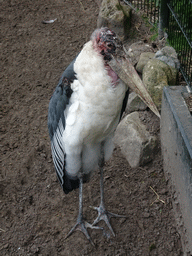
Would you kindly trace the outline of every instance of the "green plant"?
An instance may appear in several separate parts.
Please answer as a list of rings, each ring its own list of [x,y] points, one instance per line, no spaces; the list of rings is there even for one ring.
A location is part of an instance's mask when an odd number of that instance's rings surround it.
[[[149,2],[154,2],[156,7],[159,7],[160,5],[160,1],[162,0],[149,0]]]

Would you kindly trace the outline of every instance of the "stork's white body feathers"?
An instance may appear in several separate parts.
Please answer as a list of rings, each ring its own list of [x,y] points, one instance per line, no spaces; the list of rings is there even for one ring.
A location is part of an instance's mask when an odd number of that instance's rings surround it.
[[[126,88],[125,84],[119,79],[116,85],[114,85],[112,80],[108,73],[107,69],[105,68],[103,59],[93,48],[92,41],[90,41],[84,45],[74,64],[74,69],[77,79],[74,80],[71,86],[73,92],[71,96],[69,104],[64,113],[66,120],[66,125],[62,135],[62,141],[66,155],[66,171],[72,176],[78,176],[78,172],[83,168],[83,173],[87,174],[97,169],[100,152],[100,144],[104,139],[105,141],[104,149],[105,161],[111,156],[113,149],[112,137],[115,129],[119,121],[123,100],[125,96]]]

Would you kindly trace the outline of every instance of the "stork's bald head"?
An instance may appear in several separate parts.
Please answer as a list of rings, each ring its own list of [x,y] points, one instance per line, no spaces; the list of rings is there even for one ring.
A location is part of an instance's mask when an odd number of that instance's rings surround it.
[[[106,27],[103,27],[94,31],[91,37],[92,43],[93,41],[93,46],[97,52],[99,52],[104,58],[104,60],[111,60],[112,56],[110,55],[115,54],[116,50],[118,47],[122,47],[122,44],[113,31]]]

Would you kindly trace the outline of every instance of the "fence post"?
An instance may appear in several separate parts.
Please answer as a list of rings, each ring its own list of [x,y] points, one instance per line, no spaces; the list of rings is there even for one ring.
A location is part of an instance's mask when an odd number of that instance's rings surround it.
[[[164,36],[164,29],[168,27],[168,26],[169,10],[167,4],[170,1],[168,0],[160,0],[160,6],[159,21],[159,30],[158,28],[159,39],[162,39]]]

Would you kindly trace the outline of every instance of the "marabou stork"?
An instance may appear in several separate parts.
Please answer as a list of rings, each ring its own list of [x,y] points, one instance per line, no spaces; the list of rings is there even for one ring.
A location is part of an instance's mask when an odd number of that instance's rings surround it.
[[[79,212],[76,223],[67,236],[71,235],[73,231],[78,230],[82,231],[93,245],[93,243],[87,231],[87,227],[102,229],[94,225],[101,220],[105,221],[113,235],[115,235],[110,223],[110,217],[124,217],[109,212],[105,209],[104,200],[103,175],[103,169],[104,163],[111,157],[113,150],[113,144],[112,140],[116,128],[125,109],[128,97],[128,85],[122,81],[123,77],[121,65],[127,66],[123,73],[129,73],[130,78],[135,76],[132,72],[134,67],[131,66],[131,71],[126,69],[130,64],[120,63],[116,60],[115,65],[110,65],[110,63],[118,53],[119,48],[122,52],[122,45],[113,31],[107,28],[102,28],[94,31],[89,42],[86,43],[81,51],[64,72],[50,100],[48,114],[48,126],[51,143],[52,156],[57,176],[65,194],[79,187]],[[101,201],[99,207],[94,207],[98,212],[98,216],[92,225],[84,221],[82,206],[83,183],[90,180],[91,174],[99,167],[100,171],[100,181]],[[134,84],[131,89],[135,89],[138,93],[143,85]],[[140,95],[145,101],[148,95],[140,91]],[[116,64],[121,71],[117,71],[114,67]],[[151,108],[150,104],[147,99],[147,103]]]

